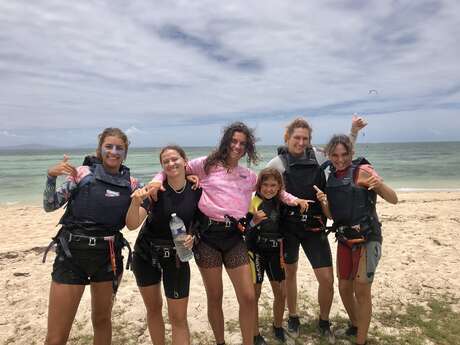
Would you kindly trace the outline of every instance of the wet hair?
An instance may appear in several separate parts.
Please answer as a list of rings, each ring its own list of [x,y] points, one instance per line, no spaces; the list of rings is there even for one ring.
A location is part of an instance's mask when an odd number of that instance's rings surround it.
[[[187,158],[187,157],[185,152],[182,147],[172,144],[173,145],[168,145],[162,148],[159,154],[160,165],[161,164],[162,166],[162,156],[165,151],[169,150],[173,150],[177,152],[186,162]]]
[[[290,122],[286,127],[284,137],[285,143],[290,138],[296,128],[305,128],[309,132],[310,140],[311,140],[312,127],[309,124],[305,119],[299,117]]]
[[[344,134],[335,134],[337,135],[333,135],[327,144],[325,148],[325,152],[329,157],[335,149],[339,144],[342,144],[345,148],[348,154],[352,154],[353,150],[353,144],[349,136]]]
[[[110,128],[105,128],[98,136],[98,141],[99,139],[98,146],[96,151],[96,155],[99,160],[102,160],[101,152],[102,146],[106,138],[112,136],[120,138],[123,142],[125,146],[125,159],[127,154],[129,145],[130,143],[127,136],[121,129],[117,128],[109,127]]]
[[[254,134],[254,130],[247,127],[244,123],[240,122],[235,122],[224,128],[222,137],[220,141],[219,145],[206,159],[204,166],[205,173],[208,174],[211,168],[219,164],[226,166],[226,162],[228,157],[229,151],[233,136],[235,132],[239,132],[245,134],[246,138],[245,154],[247,154],[247,161],[248,165],[257,163],[259,159],[255,146],[256,138]]]
[[[260,190],[261,190],[262,183],[271,178],[275,179],[279,186],[278,194],[274,197],[279,198],[280,193],[284,188],[283,178],[282,177],[279,171],[273,168],[269,168],[265,168],[260,171],[257,179],[256,190],[257,193],[261,194]]]

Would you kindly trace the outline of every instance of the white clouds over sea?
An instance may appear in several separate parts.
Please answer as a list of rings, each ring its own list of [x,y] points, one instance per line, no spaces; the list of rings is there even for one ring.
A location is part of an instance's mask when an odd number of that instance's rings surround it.
[[[187,145],[213,145],[223,125],[234,120],[242,120],[257,128],[262,143],[272,144],[281,142],[282,126],[297,114],[305,115],[313,124],[315,140],[323,143],[333,132],[346,131],[352,112],[364,113],[371,120],[364,141],[460,140],[460,69],[459,65],[460,3],[454,0],[436,1],[269,1],[122,1],[118,0],[65,2],[48,0],[18,1],[0,1],[0,146],[30,143],[57,145],[87,145],[95,142],[96,134],[105,126],[117,126],[127,130],[134,146],[159,145],[171,142]]]

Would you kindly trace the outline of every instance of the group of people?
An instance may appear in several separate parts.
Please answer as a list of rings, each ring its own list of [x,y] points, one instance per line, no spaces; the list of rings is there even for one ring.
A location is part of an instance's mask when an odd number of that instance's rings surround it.
[[[224,266],[233,286],[239,306],[239,321],[243,345],[266,344],[258,326],[258,301],[265,272],[268,277],[274,294],[272,326],[274,337],[282,343],[286,341],[283,319],[286,299],[288,308],[287,331],[293,336],[298,336],[300,323],[297,311],[297,262],[301,245],[313,269],[319,285],[318,290],[319,313],[318,330],[331,344],[336,340],[328,317],[334,297],[332,259],[327,233],[333,231],[338,241],[337,268],[340,295],[350,320],[346,335],[356,336],[356,344],[365,344],[372,311],[371,292],[372,281],[381,252],[381,228],[375,208],[377,194],[392,204],[397,202],[397,195],[382,180],[364,158],[353,160],[353,147],[358,131],[366,125],[362,118],[353,117],[351,135],[334,135],[323,151],[311,146],[311,128],[305,119],[297,118],[287,126],[284,139],[286,144],[257,176],[252,170],[239,164],[245,156],[249,166],[258,162],[254,132],[243,123],[237,122],[226,127],[217,148],[206,157],[189,160],[181,147],[169,144],[160,151],[159,159],[163,170],[144,186],[131,176],[128,168],[122,164],[127,155],[129,140],[119,128],[107,128],[100,135],[95,157],[88,157],[82,166],[74,167],[67,157],[49,169],[44,196],[44,209],[51,211],[67,205],[60,222],[62,226],[51,244],[56,244],[56,256],[53,267],[49,301],[48,327],[45,345],[66,344],[85,285],[90,285],[94,344],[111,344],[111,313],[113,301],[123,273],[122,247],[129,247],[127,266],[131,265],[147,312],[147,323],[153,345],[165,344],[165,329],[162,312],[161,280],[164,287],[172,333],[172,344],[190,344],[190,333],[187,321],[187,308],[190,284],[190,264],[179,259],[170,229],[172,214],[181,218],[188,232],[182,244],[192,250],[206,290],[208,317],[217,345],[225,344],[224,334],[223,291],[222,271]],[[126,225],[131,231],[141,225],[132,256],[130,247],[120,231]],[[67,175],[65,182],[56,190],[56,176]],[[327,218],[333,219],[333,227],[326,227]]]

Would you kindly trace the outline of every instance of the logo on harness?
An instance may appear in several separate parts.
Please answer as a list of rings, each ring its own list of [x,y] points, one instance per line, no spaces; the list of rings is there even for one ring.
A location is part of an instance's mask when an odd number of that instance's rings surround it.
[[[108,197],[118,197],[120,196],[120,192],[114,191],[107,189],[106,188],[105,196]]]

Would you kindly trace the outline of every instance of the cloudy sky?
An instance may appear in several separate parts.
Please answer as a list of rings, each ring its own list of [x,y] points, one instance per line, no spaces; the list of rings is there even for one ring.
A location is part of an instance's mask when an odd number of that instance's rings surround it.
[[[219,137],[221,126],[240,119],[257,128],[257,134],[263,144],[281,143],[283,126],[297,115],[305,116],[314,126],[314,142],[323,143],[332,133],[348,131],[352,112],[363,113],[370,122],[361,140],[371,142],[460,140],[460,2],[456,0],[434,1],[416,0],[371,1],[367,0],[291,1],[202,1],[110,0],[104,1],[0,0],[0,146],[35,144],[62,146],[94,145],[99,130],[110,125],[126,129],[134,146],[157,146],[172,142],[184,145],[213,145]]]

